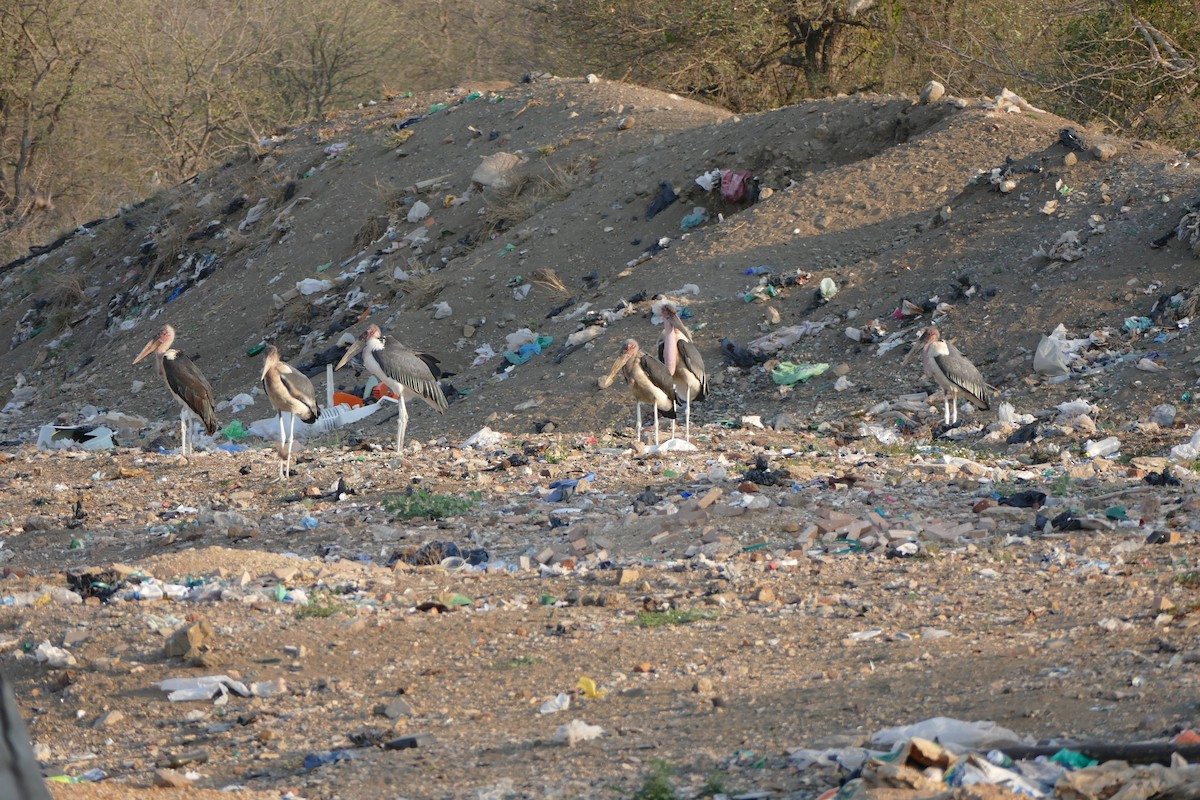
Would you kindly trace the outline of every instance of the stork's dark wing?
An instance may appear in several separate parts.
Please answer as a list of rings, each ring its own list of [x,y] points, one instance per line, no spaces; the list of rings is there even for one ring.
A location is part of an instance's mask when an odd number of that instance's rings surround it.
[[[414,354],[423,361],[424,361],[429,368],[431,373],[435,379],[440,379],[451,375],[444,372],[440,367],[440,360],[434,356],[426,353],[415,352]]]
[[[320,407],[316,400],[315,390],[311,381],[307,376],[286,364],[280,363],[278,373],[280,380],[289,395],[306,406],[309,413],[300,417],[307,423],[313,423],[321,413]]]
[[[433,367],[426,359],[432,357],[401,348],[392,344],[373,353],[374,357],[387,377],[405,387],[424,399],[437,410],[444,413],[449,406],[432,370],[437,368],[438,361],[433,358]]]
[[[948,354],[934,356],[934,361],[949,381],[953,384],[978,407],[983,410],[990,410],[992,399],[990,388],[977,368],[958,351],[954,345],[948,345]]]
[[[170,390],[181,399],[201,420],[208,435],[214,434],[219,427],[215,414],[214,392],[208,381],[194,364],[185,354],[168,352],[163,359],[163,372]]]
[[[665,364],[646,353],[642,353],[639,360],[640,366],[654,386],[666,394],[672,401],[672,408],[670,412],[659,411],[660,415],[670,419],[675,419],[674,400],[675,396],[673,379]]]
[[[705,400],[709,390],[708,377],[702,357],[699,351],[691,341],[681,340],[678,344],[680,365],[697,378],[700,384],[700,388],[695,400]]]

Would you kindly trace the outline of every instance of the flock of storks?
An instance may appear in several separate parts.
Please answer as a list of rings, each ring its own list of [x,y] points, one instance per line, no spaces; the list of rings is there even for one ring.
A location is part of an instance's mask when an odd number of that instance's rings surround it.
[[[657,358],[643,351],[637,339],[628,338],[609,374],[599,382],[602,389],[608,387],[620,372],[636,400],[636,431],[640,442],[643,402],[654,409],[655,445],[660,445],[659,416],[672,420],[672,440],[679,404],[685,408],[685,440],[690,440],[690,411],[692,402],[705,400],[710,387],[704,362],[677,310],[671,304],[662,304],[663,331],[658,340]],[[399,407],[397,452],[402,451],[408,419],[406,400],[418,396],[441,414],[449,407],[437,379],[442,375],[436,357],[413,351],[385,338],[374,323],[349,346],[334,369],[341,369],[361,350],[363,365],[397,397]],[[187,356],[172,348],[176,332],[166,324],[134,360],[135,365],[154,352],[160,376],[181,408],[181,452],[187,454],[190,414],[196,414],[209,436],[217,431],[214,391],[208,381]],[[993,392],[974,365],[961,354],[954,345],[941,339],[937,327],[927,327],[904,361],[921,351],[925,375],[944,389],[944,418],[946,426],[957,423],[958,397],[962,395],[983,411],[991,407]],[[261,378],[267,396],[278,413],[280,429],[280,480],[289,476],[296,417],[313,424],[321,414],[312,383],[304,374],[282,361],[276,346],[266,346]],[[291,431],[285,429],[284,413],[291,415]]]
[[[408,419],[406,401],[412,397],[420,397],[441,413],[449,407],[437,380],[440,375],[437,359],[427,354],[417,353],[385,340],[378,326],[372,324],[346,351],[334,369],[341,369],[359,351],[363,352],[363,364],[398,398],[399,412],[397,451],[402,449]],[[172,347],[176,333],[171,325],[165,325],[157,336],[150,340],[132,363],[138,363],[152,353],[156,355],[158,371],[169,391],[181,407],[181,453],[188,453],[188,431],[191,413],[200,419],[207,434],[212,435],[218,428],[215,412],[215,396],[211,385],[191,359]],[[290,476],[290,463],[296,417],[307,423],[314,423],[322,413],[309,377],[282,361],[276,346],[270,345],[265,348],[261,378],[264,389],[273,407],[277,410],[280,427],[280,479]],[[290,431],[285,431],[284,413],[291,415]]]

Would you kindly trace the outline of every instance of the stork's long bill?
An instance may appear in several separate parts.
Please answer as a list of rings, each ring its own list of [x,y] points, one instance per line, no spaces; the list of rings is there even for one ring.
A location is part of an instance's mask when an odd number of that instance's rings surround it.
[[[138,363],[149,355],[156,352],[161,353],[165,353],[170,347],[175,337],[175,331],[170,325],[166,325],[159,333],[147,343],[133,362],[134,364]]]
[[[627,347],[617,358],[610,372],[601,383],[602,388],[606,388],[611,385],[620,371],[629,363],[630,359],[634,357]]]
[[[378,339],[381,335],[380,329],[375,325],[371,325],[367,329],[347,350],[334,369],[339,370],[349,362],[352,357],[362,350],[368,340],[374,338]]]
[[[335,366],[335,370],[339,370],[349,362],[353,356],[357,354],[363,347],[365,343],[364,338],[359,338],[348,348],[343,356]]]

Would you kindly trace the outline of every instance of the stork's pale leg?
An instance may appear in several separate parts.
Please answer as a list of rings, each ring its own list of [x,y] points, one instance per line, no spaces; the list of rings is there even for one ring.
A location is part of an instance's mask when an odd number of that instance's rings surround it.
[[[642,421],[641,402],[639,399],[636,405],[636,422],[635,435],[638,442],[641,442]]]
[[[671,425],[672,425],[671,430],[671,439],[675,438],[676,434],[676,420],[672,418]]]
[[[286,433],[284,421],[283,412],[279,412],[278,416],[280,432],[280,445],[278,453],[279,459],[279,480],[283,480],[285,476],[285,469],[283,461],[286,444]]]
[[[692,401],[689,396],[686,401],[685,414],[685,440],[690,442],[690,406]]]
[[[951,420],[952,424],[957,424],[958,408],[957,392],[951,392]]]
[[[185,408],[181,408],[180,420],[181,424],[181,454],[187,455],[188,451],[187,444],[187,430],[190,419],[188,409]]]
[[[404,442],[408,418],[406,406],[406,400],[401,393],[399,404],[399,413],[398,428],[397,451],[398,453],[402,451]]]
[[[290,477],[290,460],[292,449],[294,442],[294,428],[296,415],[292,412],[291,416],[290,431],[287,444],[287,458],[286,463],[285,476]]]
[[[656,402],[654,405],[654,421],[655,443],[656,446],[660,444],[659,423],[659,416]]]

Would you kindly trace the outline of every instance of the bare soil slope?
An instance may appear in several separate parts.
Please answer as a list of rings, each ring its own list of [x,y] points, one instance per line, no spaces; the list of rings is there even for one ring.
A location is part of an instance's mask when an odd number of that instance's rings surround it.
[[[0,272],[0,327],[12,335],[1,361],[0,466],[0,653],[48,775],[106,776],[102,783],[54,786],[55,798],[116,798],[240,788],[246,797],[365,798],[629,797],[664,768],[681,796],[815,797],[838,783],[831,770],[797,771],[788,757],[796,747],[861,745],[873,731],[938,715],[997,722],[1035,739],[1159,740],[1196,726],[1198,475],[1163,456],[1195,430],[1193,332],[1181,319],[1196,309],[1197,260],[1172,232],[1200,191],[1188,156],[1075,128],[1086,147],[1069,151],[1059,134],[1072,123],[1037,111],[1002,111],[991,102],[854,95],[744,117],[621,83],[557,78],[395,99],[335,115],[263,141],[260,150],[89,227]],[[226,400],[257,387],[264,341],[316,377],[368,323],[442,359],[456,393],[444,417],[413,402],[407,451],[394,454],[395,412],[298,443],[292,481],[277,483],[277,454],[265,441],[177,456],[177,411],[150,365],[129,363],[165,322]],[[712,397],[693,414],[694,452],[649,453],[634,439],[628,390],[596,386],[628,336],[653,347],[652,306],[663,293],[680,301],[711,371]],[[980,412],[946,434],[937,408],[899,396],[932,389],[902,354],[934,318],[1018,412],[1040,415],[1024,439]],[[85,407],[110,414],[120,446],[109,451],[37,450],[43,423],[82,421]],[[1060,322],[1074,339],[1096,334],[1066,381],[1033,373],[1033,348]],[[171,703],[159,681],[221,674],[258,688],[255,696]],[[721,347],[805,324],[810,330],[759,364],[729,365]],[[726,201],[694,180],[718,167],[755,176],[759,200]],[[524,364],[477,356],[524,327],[555,341]],[[833,366],[809,382],[781,388],[769,372],[779,361]],[[512,153],[508,188],[477,185],[481,162]],[[567,746],[557,730],[574,719],[603,728],[600,738]],[[272,416],[261,394],[252,407],[218,411],[222,426]],[[1086,440],[1119,436],[1119,457],[1084,457]],[[491,567],[474,569],[427,547],[445,541]],[[175,769],[194,789],[150,789],[160,769]],[[464,448],[463,440],[486,424],[502,434],[493,447]],[[1124,322],[1182,295],[1148,330]],[[585,324],[604,322],[588,347],[560,350]],[[1053,408],[1078,397],[1094,405],[1084,422]],[[196,638],[183,654],[166,644],[188,625]],[[679,199],[650,216],[665,183]],[[366,378],[346,368],[335,380],[349,390]],[[685,233],[681,223],[700,206],[707,220]],[[1021,493],[1042,492],[1036,503],[1001,504]]]

